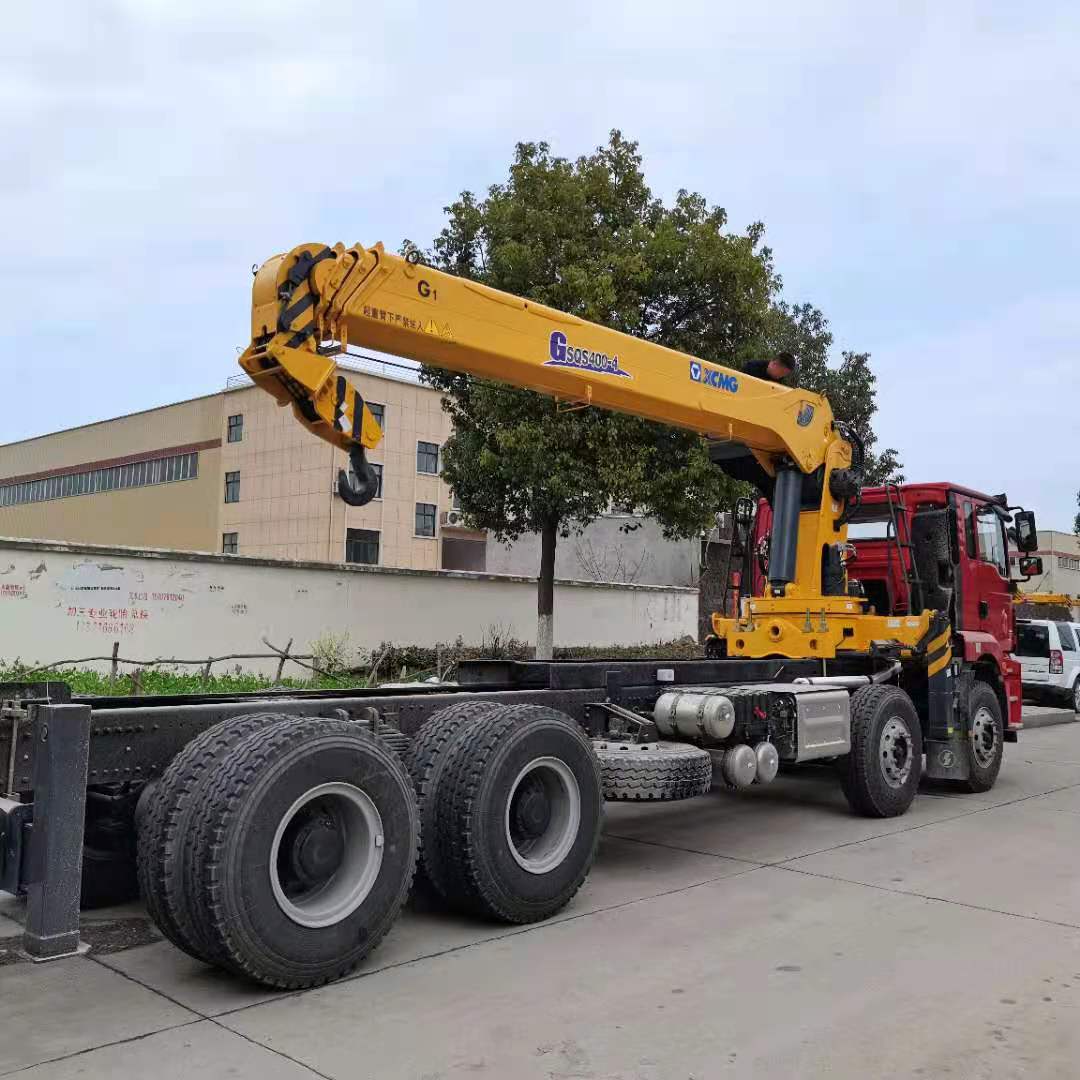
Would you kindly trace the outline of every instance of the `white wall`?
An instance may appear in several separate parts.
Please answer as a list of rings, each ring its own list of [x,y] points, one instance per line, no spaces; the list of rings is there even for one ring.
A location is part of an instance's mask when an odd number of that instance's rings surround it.
[[[695,588],[700,576],[701,539],[666,541],[656,520],[625,514],[609,514],[601,517],[587,526],[582,534],[559,538],[556,549],[555,574],[565,580],[627,582],[648,585],[671,585]],[[540,538],[538,534],[526,534],[508,546],[488,535],[486,566],[489,573],[535,576],[540,563]]]
[[[535,641],[536,585],[529,579],[436,571],[414,571],[91,546],[0,538],[0,662],[39,664],[110,654],[113,642],[120,641],[120,655],[143,661],[159,658],[195,659],[228,653],[265,652],[263,636],[280,648],[292,637],[294,652],[307,652],[310,643],[323,634],[349,632],[352,647],[370,649],[385,641],[429,646],[459,637],[475,645],[493,625],[524,641]],[[697,633],[697,592],[689,589],[564,583],[555,586],[555,645],[653,644]],[[247,661],[246,670],[273,671],[276,661]]]

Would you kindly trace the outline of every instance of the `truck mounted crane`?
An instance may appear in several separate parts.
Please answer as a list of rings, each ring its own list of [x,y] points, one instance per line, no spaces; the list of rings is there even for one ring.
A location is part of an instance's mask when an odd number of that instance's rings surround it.
[[[380,425],[338,363],[351,343],[546,394],[567,406],[617,410],[701,434],[717,467],[757,487],[770,511],[741,523],[762,584],[740,595],[737,611],[715,613],[704,660],[476,661],[459,664],[457,683],[436,686],[215,696],[190,703],[72,698],[56,685],[0,688],[0,766],[7,760],[8,798],[0,800],[0,889],[31,891],[28,948],[56,952],[77,942],[77,923],[63,903],[79,873],[81,800],[96,803],[118,845],[137,839],[137,880],[151,915],[165,936],[193,956],[274,988],[299,988],[324,982],[354,969],[389,930],[417,873],[431,894],[457,910],[516,924],[541,920],[566,906],[584,880],[598,848],[604,800],[671,800],[772,782],[781,766],[829,765],[855,813],[882,818],[906,812],[924,775],[966,791],[988,791],[1021,724],[1010,543],[1022,578],[1040,573],[1034,516],[1005,498],[945,483],[862,486],[862,446],[822,397],[638,339],[373,247],[307,244],[270,259],[254,272],[251,343],[239,360],[245,372],[317,436],[347,452],[353,470],[339,474],[339,493],[352,506],[370,501],[378,487],[365,453],[380,442]],[[76,724],[63,740],[46,734]]]

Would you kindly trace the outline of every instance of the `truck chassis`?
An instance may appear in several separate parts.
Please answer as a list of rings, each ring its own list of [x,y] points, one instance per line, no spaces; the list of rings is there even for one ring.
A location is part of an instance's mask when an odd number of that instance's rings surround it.
[[[23,950],[37,960],[79,951],[79,900],[99,902],[133,884],[136,846],[140,890],[159,929],[186,951],[268,986],[292,988],[323,983],[354,968],[388,929],[409,892],[416,863],[423,886],[461,910],[510,922],[532,922],[565,906],[589,871],[599,835],[601,799],[668,799],[703,794],[714,779],[731,787],[771,781],[781,763],[834,759],[853,810],[881,817],[906,811],[923,771],[923,720],[912,705],[899,662],[857,656],[847,660],[742,659],[524,662],[480,661],[462,664],[457,686],[139,698],[77,698],[61,683],[0,685],[0,778],[0,888],[28,899]],[[250,934],[269,933],[272,944],[230,938],[229,889],[247,891],[232,899],[246,911],[255,900],[268,905]],[[274,810],[275,784],[288,786],[290,768],[307,776],[286,812]],[[1016,741],[997,711],[984,753],[1001,754],[1001,741]],[[363,912],[386,874],[394,885],[375,914]],[[251,838],[254,818],[276,819],[276,833]],[[360,918],[360,944],[334,939],[335,932],[355,935]],[[333,885],[353,863],[344,885]]]

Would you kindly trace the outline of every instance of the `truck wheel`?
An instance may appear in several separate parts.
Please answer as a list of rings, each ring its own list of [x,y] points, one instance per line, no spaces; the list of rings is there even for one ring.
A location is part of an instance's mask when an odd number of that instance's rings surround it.
[[[603,796],[608,801],[674,801],[707,794],[712,784],[712,759],[707,751],[695,746],[671,742],[640,744],[623,743],[594,739],[593,746],[600,764]]]
[[[207,841],[192,852],[193,884],[188,905],[217,958],[262,985],[285,990],[317,986],[351,972],[387,934],[408,894],[417,860],[420,821],[412,784],[399,757],[353,722],[315,718],[299,718],[250,735],[234,746],[220,762],[198,808],[197,835]]]
[[[206,783],[230,749],[253,732],[294,718],[281,713],[257,713],[232,717],[202,732],[177,754],[138,808],[137,869],[139,888],[152,920],[171,942],[197,959],[210,963],[216,962],[208,943],[200,938],[187,911],[187,893],[184,862],[194,842],[193,815]]]
[[[851,697],[851,752],[840,764],[843,790],[851,808],[859,814],[870,817],[889,817],[904,814],[915,797],[922,772],[922,734],[918,714],[908,695],[898,687],[883,685],[861,686]]]
[[[419,807],[421,844],[416,883],[417,887],[426,888],[445,898],[437,853],[430,843],[424,844],[424,838],[433,838],[435,834],[436,801],[434,794],[447,759],[447,752],[457,736],[477,720],[505,708],[497,703],[467,700],[455,703],[432,714],[417,733],[405,757],[405,762],[415,788]]]
[[[435,844],[445,876],[443,884],[448,901],[457,909],[517,925],[542,920],[563,908],[580,888],[594,860],[603,816],[599,767],[588,738],[569,716],[544,706],[511,706],[478,720],[451,748],[437,792]]]
[[[968,736],[966,743],[969,766],[969,779],[954,782],[954,786],[969,793],[987,792],[993,788],[1002,764],[1004,747],[1002,710],[997,695],[991,686],[983,682],[976,682],[973,686],[969,697],[968,710]]]
[[[1074,711],[1080,715],[1080,676],[1078,676],[1073,686],[1072,693],[1072,699]]]

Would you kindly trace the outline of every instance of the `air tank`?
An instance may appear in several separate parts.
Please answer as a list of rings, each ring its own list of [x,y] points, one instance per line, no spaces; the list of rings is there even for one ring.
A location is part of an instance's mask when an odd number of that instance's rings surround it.
[[[659,731],[664,735],[718,741],[731,736],[735,722],[735,711],[731,700],[720,692],[706,690],[675,690],[662,693],[655,704],[653,718]]]

